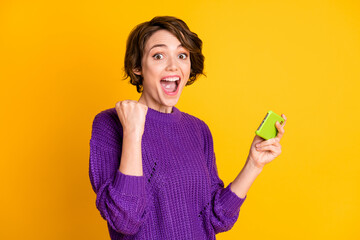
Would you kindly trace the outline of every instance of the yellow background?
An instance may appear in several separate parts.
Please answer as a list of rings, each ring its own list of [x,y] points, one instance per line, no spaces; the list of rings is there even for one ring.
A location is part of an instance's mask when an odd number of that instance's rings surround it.
[[[282,141],[283,153],[265,168],[250,190],[237,222],[231,231],[217,235],[218,239],[359,239],[360,195],[359,121],[360,39],[360,5],[358,1],[329,0],[293,1],[142,1],[47,1],[43,0],[21,1],[1,0],[0,5],[0,86],[1,108],[0,128],[1,133],[0,216],[0,239],[108,239],[108,230],[95,205],[95,194],[92,190],[88,174],[89,143],[93,118],[98,112],[115,106],[116,101],[127,99],[138,100],[139,96],[134,86],[121,80],[126,38],[133,27],[158,15],[172,15],[183,19],[204,42],[205,70],[207,75],[185,89],[177,105],[179,109],[203,119],[209,126],[213,135],[219,173],[226,185],[236,177],[245,162],[254,133],[268,110],[286,114],[288,120]]]

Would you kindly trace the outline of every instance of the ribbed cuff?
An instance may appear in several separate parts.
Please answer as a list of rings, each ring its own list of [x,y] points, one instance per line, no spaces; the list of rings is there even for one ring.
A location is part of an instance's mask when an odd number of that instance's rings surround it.
[[[146,181],[145,180],[145,176],[136,176],[128,175],[124,174],[118,170],[117,171],[113,185],[115,189],[116,189],[121,193],[127,195],[136,196],[140,196],[145,195],[146,189],[145,190],[145,185]]]
[[[234,192],[233,193],[230,187],[231,186],[231,182],[222,192],[219,199],[223,206],[224,211],[227,216],[231,217],[235,215],[239,212],[241,206],[245,200],[247,196],[247,195],[243,198],[238,197]]]

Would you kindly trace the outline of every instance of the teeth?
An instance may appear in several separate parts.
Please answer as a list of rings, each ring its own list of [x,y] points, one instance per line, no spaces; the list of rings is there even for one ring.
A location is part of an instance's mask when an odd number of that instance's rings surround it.
[[[175,77],[171,78],[165,78],[161,80],[171,81],[175,81],[179,80],[179,77]]]

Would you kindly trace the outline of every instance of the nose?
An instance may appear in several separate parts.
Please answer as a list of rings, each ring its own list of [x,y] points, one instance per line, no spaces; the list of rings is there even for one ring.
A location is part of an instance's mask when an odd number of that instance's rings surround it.
[[[177,62],[176,60],[171,57],[169,58],[168,58],[166,70],[169,71],[176,71],[178,69]]]

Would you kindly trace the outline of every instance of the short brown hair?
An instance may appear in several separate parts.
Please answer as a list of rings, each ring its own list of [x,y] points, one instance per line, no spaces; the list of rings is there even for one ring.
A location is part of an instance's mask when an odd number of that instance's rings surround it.
[[[143,52],[145,48],[146,42],[153,33],[159,30],[164,29],[175,35],[181,43],[190,53],[191,68],[189,80],[187,81],[186,86],[192,84],[201,74],[207,76],[203,73],[204,65],[204,57],[202,53],[202,42],[196,33],[190,31],[187,25],[183,20],[170,16],[157,16],[150,21],[139,24],[132,30],[127,40],[125,57],[124,62],[124,79],[130,78],[130,83],[137,86],[137,92],[141,93],[143,90],[143,77],[134,73],[133,69],[141,69],[141,61],[143,56]]]

